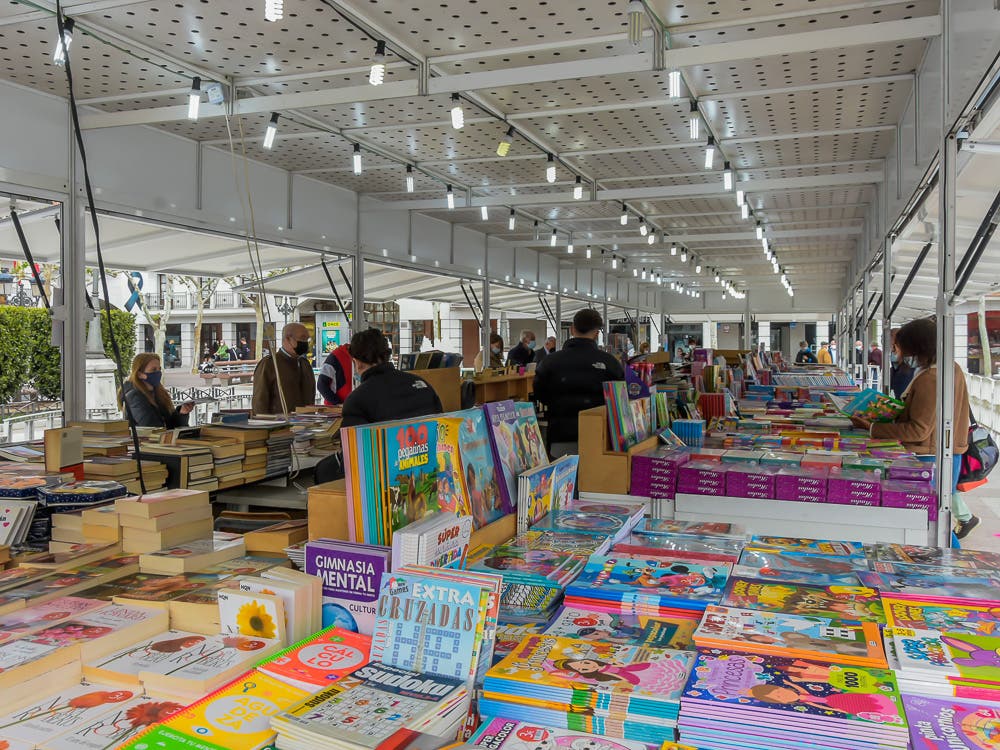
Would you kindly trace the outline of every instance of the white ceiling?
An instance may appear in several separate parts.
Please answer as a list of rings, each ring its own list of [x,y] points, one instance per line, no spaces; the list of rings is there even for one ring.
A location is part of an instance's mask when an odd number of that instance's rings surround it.
[[[625,40],[627,0],[285,0],[286,19],[274,24],[263,19],[263,0],[192,1],[78,0],[62,4],[79,29],[72,50],[77,97],[95,113],[113,115],[104,124],[141,121],[224,149],[226,124],[203,103],[203,117],[197,123],[171,115],[170,107],[186,106],[192,75],[235,82],[245,112],[240,118],[251,158],[357,191],[397,208],[418,210],[565,258],[569,232],[577,246],[589,244],[700,287],[706,280],[669,255],[669,243],[637,244],[637,214],[678,239],[739,286],[783,294],[749,222],[741,219],[733,195],[720,192],[723,157],[717,155],[712,172],[704,168],[704,141],[688,139],[689,101],[697,98],[702,123],[715,135],[796,289],[842,285],[885,158],[890,151],[940,4],[935,0],[646,0],[650,12],[664,25],[668,51],[684,75],[682,98],[668,99],[667,71],[652,71],[654,38],[649,29],[638,48]],[[20,3],[0,1],[0,78],[65,96],[64,72],[50,63],[55,27],[51,0]],[[129,229],[115,257],[115,221],[104,237],[109,263],[141,268],[220,274],[240,258],[240,242],[218,237],[181,243],[161,228]],[[380,90],[366,84],[375,44],[370,35],[389,42],[387,82]],[[464,130],[453,130],[449,121],[449,80],[467,80]],[[461,200],[491,204],[489,221],[481,221],[478,209],[444,210],[444,183],[452,183]],[[315,256],[276,246],[267,253],[271,268],[312,262]],[[277,141],[270,152],[260,146],[271,106],[282,113]],[[496,145],[510,123],[519,132],[506,159],[496,157]],[[418,61],[428,65],[430,95],[413,95]],[[545,181],[546,151],[559,154],[558,180],[552,186]],[[403,191],[403,164],[417,165],[416,193]],[[365,147],[363,175],[351,173],[352,143]],[[576,173],[587,183],[582,202],[567,198]],[[627,228],[618,225],[622,197],[633,216]],[[517,227],[506,229],[510,205],[517,206]],[[547,246],[552,227],[560,233],[556,249]],[[535,243],[532,221],[542,222],[541,242]],[[261,96],[279,96],[262,110]]]

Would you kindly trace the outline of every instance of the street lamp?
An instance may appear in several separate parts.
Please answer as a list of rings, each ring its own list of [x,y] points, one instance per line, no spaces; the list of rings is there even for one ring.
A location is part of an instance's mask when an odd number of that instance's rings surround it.
[[[275,297],[276,310],[284,315],[284,324],[288,325],[288,316],[298,307],[298,298],[294,296],[282,296],[280,295]]]

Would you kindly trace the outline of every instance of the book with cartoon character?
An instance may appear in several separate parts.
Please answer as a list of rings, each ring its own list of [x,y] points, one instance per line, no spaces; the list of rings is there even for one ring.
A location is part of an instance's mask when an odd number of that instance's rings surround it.
[[[730,572],[730,564],[721,562],[711,565],[704,565],[688,561],[674,561],[667,558],[646,559],[596,555],[591,557],[580,576],[567,587],[567,603],[579,600],[596,600],[626,609],[643,610],[650,613],[664,607],[672,607],[689,610],[702,610],[709,604],[718,603]]]
[[[504,514],[515,512],[517,494],[517,486],[516,482],[518,475],[528,467],[527,448],[517,439],[520,415],[512,399],[484,404],[483,410],[488,422],[491,449],[495,465],[498,471],[502,509]]]
[[[878,591],[868,587],[834,586],[784,583],[752,578],[730,577],[721,602],[722,606],[832,619],[847,624],[859,624],[865,622],[884,624],[885,619]]]
[[[501,485],[498,479],[497,466],[492,449],[486,414],[480,409],[467,409],[449,415],[463,420],[459,433],[459,449],[463,474],[469,503],[476,527],[481,528],[505,515]]]
[[[696,742],[716,731],[752,736],[756,747],[779,747],[790,741],[797,747],[829,746],[830,737],[841,738],[855,747],[906,747],[907,724],[897,683],[891,670],[833,664],[823,664],[803,660],[711,649],[699,653],[682,698],[683,713],[680,725],[685,742]],[[707,719],[714,719],[715,727],[705,726]]]
[[[925,600],[914,598],[903,598],[883,594],[882,599],[885,609],[887,625],[891,627],[979,635],[1000,635],[1000,602],[977,602],[960,599],[941,598],[932,600]]]
[[[986,705],[981,701],[975,701],[952,698],[936,698],[912,695],[903,695],[903,702],[910,725],[910,736],[913,747],[922,750],[982,750],[996,746],[997,739],[1000,734],[1000,704]]]
[[[545,708],[589,708],[596,714],[610,715],[615,713],[669,719],[676,718],[680,696],[694,660],[692,652],[649,646],[627,645],[542,635],[526,637],[519,646],[487,673],[484,688],[486,694],[516,703]]]
[[[470,552],[465,569],[503,575],[505,584],[518,583],[529,585],[564,585],[575,578],[586,562],[586,557],[577,553],[546,550],[537,550],[509,544],[495,546],[483,545]]]
[[[760,570],[802,573],[806,575],[814,574],[831,575],[854,575],[856,571],[865,571],[869,569],[867,560],[863,558],[844,557],[815,554],[744,549],[739,558],[739,564]]]
[[[860,583],[857,572],[835,574],[778,569],[736,564],[733,569],[732,574],[736,576],[765,579],[779,582],[827,585],[859,586]]]
[[[883,593],[906,597],[913,596],[921,598],[932,597],[940,597],[966,599],[993,600],[1000,596],[1000,573],[994,576],[989,575],[989,571],[981,571],[981,577],[973,578],[945,576],[926,568],[924,573],[902,573],[896,574],[869,572],[858,572],[862,585],[876,589]]]
[[[874,546],[874,559],[878,561],[906,563],[933,567],[942,566],[965,567],[970,568],[1000,570],[1000,553],[972,550],[931,547],[912,545],[881,543]]]
[[[637,521],[635,517],[608,513],[587,513],[570,510],[561,510],[557,509],[550,512],[533,524],[532,529],[542,531],[546,530],[582,534],[588,534],[611,535],[615,541],[619,541],[626,537]]]
[[[382,505],[388,510],[388,518],[384,518],[389,540],[394,531],[439,509],[438,456],[438,438],[439,424],[437,420],[407,422],[389,425],[384,428],[387,502]]]
[[[456,513],[460,515],[471,515],[471,510],[465,475],[462,464],[460,448],[460,433],[463,422],[460,418],[442,417],[437,419],[437,510]]]
[[[858,625],[845,625],[831,619],[822,617],[810,617],[709,605],[693,637],[695,645],[704,649],[716,648],[731,651],[799,658],[822,662],[888,668],[879,627],[876,623],[868,622]]]
[[[970,634],[894,628],[891,632],[900,666],[900,677],[930,678],[945,679],[952,683],[991,688],[1000,687],[1000,637]]]
[[[797,552],[842,557],[850,557],[865,558],[864,544],[858,542],[767,536],[754,535],[745,546],[748,550],[779,552]]]
[[[579,456],[569,455],[561,457],[554,462],[525,471],[518,478],[518,488],[517,529],[519,533],[525,532],[552,511],[565,507],[575,493]]]
[[[544,631],[547,635],[630,645],[647,645],[686,650],[692,649],[692,637],[695,630],[695,623],[688,619],[596,611],[569,606],[564,606]]]
[[[522,470],[534,468],[547,464],[549,461],[533,404],[529,402],[516,402],[515,406],[518,416],[518,431],[523,442],[523,449],[526,462]]]
[[[486,720],[467,743],[488,750],[647,750],[647,745],[641,742],[611,738],[575,731],[502,718]]]

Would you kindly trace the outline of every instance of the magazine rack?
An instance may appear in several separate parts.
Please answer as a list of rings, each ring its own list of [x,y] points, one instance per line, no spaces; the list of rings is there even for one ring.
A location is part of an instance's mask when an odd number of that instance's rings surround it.
[[[654,436],[636,444],[624,452],[614,451],[610,443],[606,405],[579,412],[579,487],[582,492],[623,494],[628,494],[631,474],[631,459],[633,455],[654,448],[658,445],[658,438]]]

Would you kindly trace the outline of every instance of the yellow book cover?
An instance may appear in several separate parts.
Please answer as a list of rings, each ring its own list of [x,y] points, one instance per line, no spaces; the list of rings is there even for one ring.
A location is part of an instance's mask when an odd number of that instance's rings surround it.
[[[258,671],[252,671],[207,696],[169,719],[162,727],[221,747],[251,750],[267,746],[276,735],[271,728],[271,718],[308,695],[307,691],[295,688]]]
[[[460,418],[438,417],[437,461],[438,465],[437,484],[439,511],[454,512],[462,516],[471,515],[471,507],[465,480],[465,474],[462,466],[459,437],[464,420]]]

